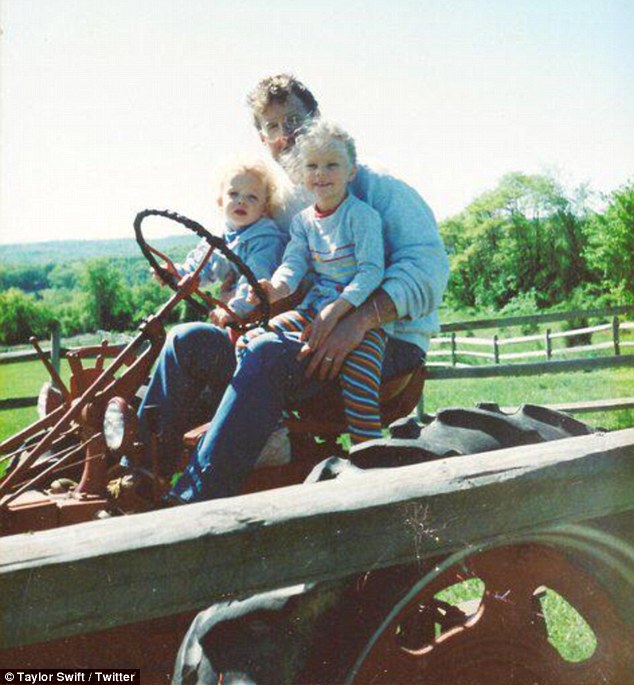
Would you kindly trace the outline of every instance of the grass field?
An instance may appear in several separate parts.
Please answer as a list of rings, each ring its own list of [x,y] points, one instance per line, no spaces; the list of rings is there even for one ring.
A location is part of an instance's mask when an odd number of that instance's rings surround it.
[[[42,363],[38,361],[4,364],[0,365],[0,399],[38,396],[37,395],[42,385],[49,377]],[[0,440],[3,440],[37,419],[36,406],[16,409],[0,411]],[[62,378],[67,381],[69,374],[67,365],[62,363]]]
[[[634,368],[622,368],[560,374],[483,379],[431,380],[426,382],[424,394],[424,409],[426,413],[434,413],[440,409],[448,407],[468,407],[480,402],[495,402],[504,407],[515,407],[525,403],[540,404],[554,404],[563,402],[586,401],[632,396],[634,387]],[[634,426],[634,409],[577,415],[580,419],[592,425],[610,430],[615,430]]]
[[[624,397],[633,395],[634,381],[634,367],[562,374],[485,379],[435,380],[427,381],[424,394],[424,408],[427,413],[434,413],[440,409],[454,406],[470,407],[479,402],[496,402],[502,406],[518,406],[524,403],[547,404],[576,401]],[[48,379],[46,371],[39,361],[0,365],[0,398],[36,396],[44,380]],[[579,418],[595,426],[613,430],[634,426],[634,409],[581,415]],[[35,407],[0,411],[0,441],[36,419]],[[66,380],[68,376],[68,368],[62,364],[62,377]]]

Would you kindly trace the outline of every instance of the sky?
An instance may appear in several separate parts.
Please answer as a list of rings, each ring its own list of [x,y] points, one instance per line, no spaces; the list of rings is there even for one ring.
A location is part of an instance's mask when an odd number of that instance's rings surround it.
[[[213,170],[235,152],[259,154],[263,152],[245,104],[245,94],[264,76],[288,70],[309,86],[320,102],[322,114],[344,126],[355,137],[360,157],[379,164],[418,189],[440,220],[460,211],[480,193],[492,189],[506,172],[555,173],[568,188],[586,182],[598,192],[608,193],[634,177],[634,2],[627,0],[323,0],[107,0],[0,0],[0,243],[131,237],[135,213],[147,207],[172,208],[206,225],[213,221]]]

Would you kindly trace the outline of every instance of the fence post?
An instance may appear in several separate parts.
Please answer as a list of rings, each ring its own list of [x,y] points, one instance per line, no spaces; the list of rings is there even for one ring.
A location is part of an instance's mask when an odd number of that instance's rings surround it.
[[[457,362],[456,353],[456,336],[455,332],[451,332],[451,363],[453,367],[455,367]]]
[[[499,364],[499,352],[498,335],[494,333],[493,340],[493,344],[494,362],[495,364]]]
[[[612,332],[613,338],[614,352],[615,356],[619,356],[620,354],[619,324],[620,326],[619,317],[615,315],[612,320]]]
[[[551,329],[547,327],[545,335],[545,340],[546,356],[549,361],[552,357],[552,341],[550,336],[551,334]]]
[[[61,347],[59,322],[55,321],[52,326],[51,335],[51,351],[50,353],[51,363],[56,372],[59,374],[60,370],[60,349]]]
[[[417,404],[415,411],[417,420],[421,420],[425,412],[424,394],[424,390]]]

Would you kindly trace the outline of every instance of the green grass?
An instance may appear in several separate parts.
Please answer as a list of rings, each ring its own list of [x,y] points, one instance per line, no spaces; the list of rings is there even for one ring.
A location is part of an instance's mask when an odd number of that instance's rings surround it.
[[[485,379],[433,380],[425,382],[424,405],[426,413],[434,413],[439,409],[453,406],[471,407],[480,402],[496,402],[502,406],[517,406],[523,403],[548,404],[572,401],[593,400],[631,396],[634,385],[634,367],[562,374]],[[43,365],[38,361],[0,365],[0,398],[36,396],[48,375]],[[619,410],[608,412],[577,415],[580,419],[595,426],[613,430],[634,426],[634,410]],[[35,420],[37,411],[33,408],[0,411],[0,440],[4,439]],[[69,376],[67,366],[62,364],[62,376],[66,381]]]
[[[584,618],[566,599],[550,588],[542,588],[543,592],[539,593],[540,614],[544,621],[549,641],[566,662],[582,662],[591,657],[596,648],[597,642],[596,637],[591,627]],[[450,586],[437,593],[436,598],[456,606],[464,606],[469,616],[482,599],[487,588],[479,578],[475,577]],[[441,634],[440,625],[436,624],[436,638]]]
[[[632,396],[634,385],[634,367],[559,374],[483,379],[430,380],[426,382],[424,393],[424,409],[426,413],[434,413],[444,407],[472,407],[479,402],[495,402],[504,407],[514,407],[524,403],[543,404],[554,404],[563,402],[586,401]],[[634,409],[576,415],[579,419],[592,425],[610,430],[615,430],[634,426]]]
[[[38,361],[25,362],[5,364],[0,364],[0,398],[4,399],[11,397],[25,397],[37,395],[42,384],[50,378],[43,364]],[[68,366],[63,362],[61,372],[63,380],[67,380],[69,376]]]
[[[550,588],[546,588],[544,596],[540,600],[542,612],[546,623],[549,641],[557,650],[564,660],[571,662],[582,662],[591,657],[597,647],[597,639],[590,626],[585,619],[566,599]]]
[[[36,407],[27,407],[11,410],[7,410],[0,412],[0,441],[10,437],[32,423],[37,419],[37,412]]]
[[[43,364],[38,361],[0,364],[0,399],[37,396],[43,383],[50,378]],[[37,416],[36,406],[23,408],[0,411],[0,440],[4,440],[36,420]],[[62,362],[61,373],[63,380],[67,383],[69,376],[68,365]]]

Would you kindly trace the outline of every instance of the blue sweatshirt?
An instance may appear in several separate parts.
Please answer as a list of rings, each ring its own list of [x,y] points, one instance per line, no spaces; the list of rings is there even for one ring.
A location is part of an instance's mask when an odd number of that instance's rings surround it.
[[[237,229],[228,224],[225,228],[224,238],[227,245],[251,270],[257,279],[269,279],[280,262],[288,237],[273,220],[267,217],[263,217],[255,223],[243,228]],[[220,253],[215,251],[201,272],[200,277],[201,285],[224,280],[231,271],[238,273],[236,266]],[[240,316],[247,316],[255,305],[246,302],[249,290],[249,283],[243,274],[237,282],[232,298],[227,302],[228,306]],[[209,247],[208,243],[203,239],[187,256],[182,265],[176,265],[178,271],[181,276],[194,272]]]
[[[428,350],[430,337],[439,330],[438,308],[448,281],[449,265],[433,213],[418,193],[404,182],[384,173],[377,172],[362,164],[350,185],[353,194],[376,210],[382,218],[385,255],[385,274],[380,287],[388,294],[395,306],[399,319],[385,326],[385,331],[392,337],[416,344],[424,351]],[[308,202],[303,190],[298,188],[298,197],[303,197]]]

